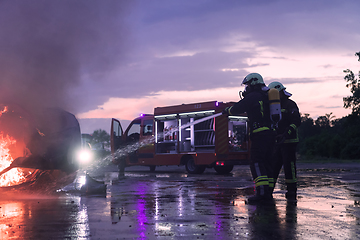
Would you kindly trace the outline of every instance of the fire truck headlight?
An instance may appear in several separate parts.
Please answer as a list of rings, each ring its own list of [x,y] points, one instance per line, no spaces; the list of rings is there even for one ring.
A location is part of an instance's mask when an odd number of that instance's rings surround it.
[[[87,149],[81,149],[77,154],[77,158],[80,164],[86,164],[90,162],[93,158],[93,154],[91,150]]]

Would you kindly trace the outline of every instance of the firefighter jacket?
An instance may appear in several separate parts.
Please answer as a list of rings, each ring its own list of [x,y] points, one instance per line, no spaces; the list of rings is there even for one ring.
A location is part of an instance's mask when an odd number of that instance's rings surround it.
[[[249,120],[250,130],[250,134],[252,134],[268,130],[270,130],[271,126],[270,113],[268,96],[266,91],[259,89],[255,89],[245,95],[243,99],[242,99],[227,110],[230,115],[234,115],[246,112]]]
[[[301,119],[298,107],[296,103],[292,100],[287,97],[283,97],[285,98],[281,98],[281,105],[282,119],[279,121],[277,130],[277,134],[282,135],[285,137],[284,143],[295,143],[299,142],[298,131],[298,127],[299,127],[301,123]]]

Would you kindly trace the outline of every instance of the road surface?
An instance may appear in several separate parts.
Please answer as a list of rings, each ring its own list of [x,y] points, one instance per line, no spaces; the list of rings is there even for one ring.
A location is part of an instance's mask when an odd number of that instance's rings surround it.
[[[88,172],[91,177],[106,184],[105,194],[82,195],[77,192],[59,192],[55,194],[34,194],[27,192],[1,192],[0,207],[0,239],[188,239],[344,239],[360,239],[360,163],[329,164],[298,163],[299,198],[297,204],[289,203],[285,200],[284,181],[282,172],[274,193],[276,206],[254,206],[245,204],[245,199],[255,191],[248,166],[236,166],[230,175],[219,175],[212,169],[208,169],[201,175],[187,174],[184,167],[158,167],[155,172],[150,172],[148,168],[142,167],[127,168],[124,175],[119,176],[114,165]],[[80,172],[76,184],[82,179],[84,173]]]

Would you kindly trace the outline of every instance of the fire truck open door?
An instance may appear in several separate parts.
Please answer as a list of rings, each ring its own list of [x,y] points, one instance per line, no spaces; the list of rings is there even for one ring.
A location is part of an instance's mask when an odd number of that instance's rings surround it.
[[[129,125],[125,131],[123,131],[120,123],[117,119],[112,119],[111,130],[111,149],[112,153],[113,161],[118,166],[120,171],[123,171],[126,166],[137,165],[141,162],[142,165],[154,165],[152,161],[151,161],[154,157],[153,131],[153,115],[146,115],[133,120]]]
[[[119,120],[113,118],[111,124],[111,151],[113,155],[113,161],[115,164],[116,160],[115,154],[118,149],[124,144],[124,140],[122,138],[123,134],[123,130]]]

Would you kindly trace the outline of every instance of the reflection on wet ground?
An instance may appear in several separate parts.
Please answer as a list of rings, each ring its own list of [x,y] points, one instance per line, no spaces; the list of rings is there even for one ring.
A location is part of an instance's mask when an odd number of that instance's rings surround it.
[[[107,188],[105,195],[87,196],[59,193],[55,196],[28,195],[14,199],[8,193],[1,195],[0,206],[0,239],[155,239],[360,239],[360,209],[360,164],[334,165],[299,164],[299,199],[297,204],[287,203],[284,197],[284,183],[282,174],[274,194],[276,206],[254,206],[243,203],[247,196],[255,193],[248,166],[237,166],[233,173],[225,176],[217,175],[215,171],[207,170],[201,175],[190,175],[180,168],[159,168],[151,174],[146,168],[131,168],[121,177],[111,168],[91,174],[96,179],[105,181]]]

